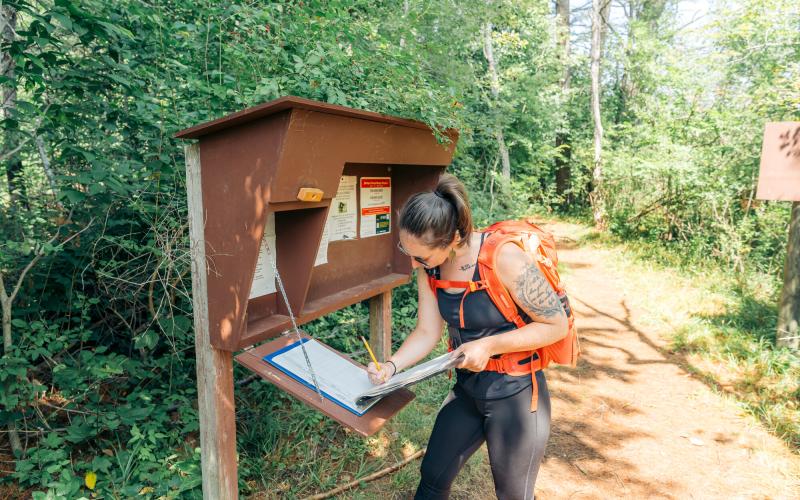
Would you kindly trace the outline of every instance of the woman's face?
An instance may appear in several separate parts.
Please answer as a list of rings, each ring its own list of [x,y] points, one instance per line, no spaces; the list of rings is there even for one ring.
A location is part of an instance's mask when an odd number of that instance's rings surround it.
[[[450,250],[454,247],[455,243],[452,243],[444,248],[427,246],[421,239],[414,236],[405,231],[400,231],[398,247],[400,251],[411,258],[412,268],[417,268],[421,266],[429,269],[434,268],[444,263],[450,254]]]

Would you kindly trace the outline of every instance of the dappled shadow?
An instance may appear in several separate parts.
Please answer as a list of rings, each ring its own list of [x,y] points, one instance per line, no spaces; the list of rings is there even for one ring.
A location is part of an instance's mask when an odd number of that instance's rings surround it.
[[[628,350],[617,345],[613,345],[605,344],[591,339],[583,338],[584,345],[587,343],[610,349],[615,349],[625,354],[627,358],[626,362],[633,365],[642,364],[656,364],[658,363],[675,364],[673,360],[669,359],[640,359],[634,354]]]
[[[579,241],[571,238],[565,237],[556,237],[557,250],[561,251],[564,250],[573,250],[579,248]]]
[[[663,346],[657,344],[644,332],[635,326],[632,322],[632,312],[624,299],[619,301],[619,305],[624,311],[624,316],[620,318],[591,305],[577,297],[572,297],[571,300],[579,303],[593,312],[595,316],[607,318],[621,325],[626,330],[635,333],[640,341],[656,351],[663,356],[663,360],[641,360],[631,353],[626,352],[629,356],[629,362],[642,364],[645,363],[668,363],[678,365],[685,369],[690,366],[682,355],[677,354]],[[608,346],[617,349],[623,350],[617,346]]]
[[[622,489],[633,490],[637,498],[648,498],[654,496],[664,496],[664,492],[676,489],[674,481],[646,480],[639,478],[640,465],[629,461],[611,456],[610,451],[620,449],[625,440],[651,438],[656,436],[641,430],[614,430],[604,426],[601,420],[591,421],[561,416],[554,424],[544,457],[543,468],[549,462],[561,462],[577,470],[594,481],[608,480],[618,482]],[[587,462],[602,464],[602,467],[588,467]],[[625,476],[624,482],[619,475]]]
[[[761,299],[748,290],[739,288],[733,290],[734,301],[725,305],[719,312],[696,312],[690,316],[711,327],[712,333],[696,337],[680,332],[676,337],[676,350],[686,356],[697,354],[706,360],[722,354],[742,369],[726,369],[722,373],[703,365],[693,369],[702,382],[720,392],[729,394],[745,404],[749,412],[758,418],[770,432],[785,441],[795,454],[800,454],[800,429],[796,424],[800,414],[792,402],[800,401],[800,390],[795,382],[798,378],[797,357],[786,351],[777,349],[776,342],[778,310],[777,301]]]
[[[614,306],[615,313],[571,295],[576,311],[582,355],[576,368],[560,368],[548,376],[569,390],[554,391],[553,398],[562,409],[553,420],[551,436],[544,460],[564,463],[575,469],[594,484],[601,480],[619,485],[619,491],[637,497],[674,498],[669,492],[678,490],[677,481],[657,479],[642,473],[647,465],[619,457],[618,451],[632,441],[654,440],[658,437],[639,425],[627,424],[625,418],[643,413],[636,401],[589,393],[597,407],[586,413],[587,401],[581,395],[581,386],[592,380],[603,382],[606,377],[634,386],[642,375],[638,367],[646,365],[673,365],[688,373],[688,363],[682,356],[671,352],[657,343],[644,331],[634,324],[632,311],[624,299]],[[636,347],[630,345],[632,333],[639,342],[651,349],[652,354],[645,355],[635,352]],[[615,351],[623,355],[610,361],[602,352]],[[611,422],[605,418],[606,413],[618,417]],[[724,436],[718,435],[712,438],[724,440]],[[621,336],[627,337],[626,341],[618,340]]]
[[[601,374],[627,382],[633,382],[634,371],[621,368],[605,363],[592,361],[590,355],[586,353],[586,339],[582,338],[584,354],[575,368],[559,370],[559,373],[566,378],[571,378],[576,379],[576,384],[591,378],[596,378]]]

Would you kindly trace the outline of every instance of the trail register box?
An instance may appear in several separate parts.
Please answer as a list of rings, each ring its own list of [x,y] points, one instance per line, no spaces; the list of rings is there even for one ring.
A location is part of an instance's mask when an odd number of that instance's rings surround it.
[[[370,299],[370,342],[379,358],[385,359],[391,351],[391,289],[409,281],[411,269],[409,259],[398,251],[397,211],[412,194],[433,188],[438,178],[451,161],[457,138],[456,131],[444,131],[447,140],[440,142],[428,126],[420,122],[293,97],[285,97],[178,132],[175,137],[199,140],[186,148],[193,287],[204,494],[229,498],[236,488],[235,433],[232,364],[233,352],[243,350],[237,361],[335,419],[366,435],[374,432],[414,396],[406,390],[398,391],[359,416],[329,401],[320,401],[315,391],[275,370],[263,359],[298,339],[279,335],[292,327],[292,316],[299,325],[363,300]],[[253,344],[272,339],[256,348]]]

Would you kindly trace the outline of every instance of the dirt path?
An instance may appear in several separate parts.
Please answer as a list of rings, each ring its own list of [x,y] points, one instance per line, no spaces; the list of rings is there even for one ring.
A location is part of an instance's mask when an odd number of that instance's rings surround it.
[[[578,316],[583,353],[579,366],[571,370],[548,370],[548,376],[553,403],[553,429],[537,484],[537,498],[547,499],[610,498],[800,498],[800,457],[792,454],[784,444],[703,383],[689,374],[681,357],[667,352],[664,340],[644,327],[640,319],[645,312],[633,307],[628,299],[636,291],[627,289],[623,278],[604,266],[602,250],[576,247],[566,235],[574,234],[575,226],[556,224],[549,227],[560,237],[559,256],[568,269],[567,278],[571,300]]]

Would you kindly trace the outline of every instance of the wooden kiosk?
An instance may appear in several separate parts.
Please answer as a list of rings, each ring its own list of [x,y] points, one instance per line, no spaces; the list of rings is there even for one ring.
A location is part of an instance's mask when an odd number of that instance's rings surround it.
[[[261,359],[293,340],[279,334],[292,327],[290,309],[298,325],[366,299],[370,299],[370,341],[377,356],[383,360],[391,354],[391,289],[410,280],[410,260],[398,251],[397,211],[412,193],[432,188],[452,157],[458,133],[449,132],[450,144],[439,144],[428,126],[420,122],[288,96],[178,132],[175,137],[200,140],[186,147],[187,185],[191,242],[192,278],[204,497],[230,499],[238,497],[232,353],[242,350],[236,361],[365,436],[376,431],[414,396],[406,391],[386,398],[360,418],[327,401],[319,401],[313,391],[282,375]],[[266,255],[273,255],[290,307],[276,288]],[[269,343],[253,348],[255,343],[277,337]]]

